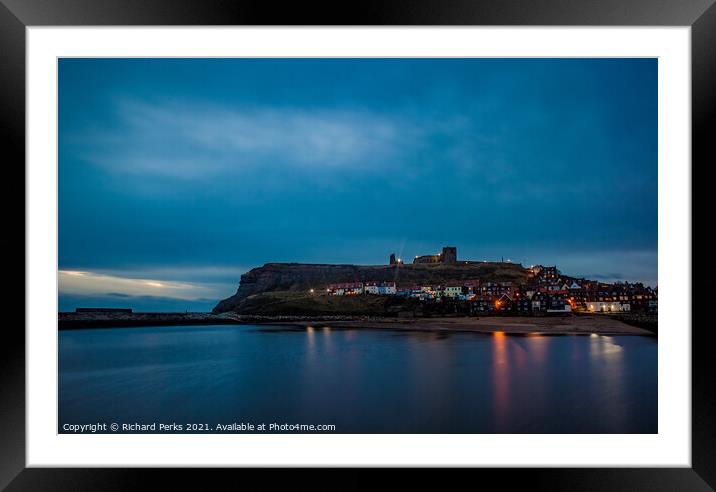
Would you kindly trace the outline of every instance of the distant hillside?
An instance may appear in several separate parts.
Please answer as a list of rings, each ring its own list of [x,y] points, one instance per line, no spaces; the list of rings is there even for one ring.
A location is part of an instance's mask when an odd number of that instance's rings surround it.
[[[344,312],[374,314],[382,311],[385,299],[374,300],[367,296],[361,296],[362,300],[328,299],[322,293],[330,283],[395,281],[398,285],[441,285],[469,280],[525,282],[529,272],[520,264],[487,262],[472,262],[452,264],[410,264],[369,266],[284,263],[271,263],[253,269],[242,276],[237,293],[219,302],[212,312],[219,313],[232,311],[244,314],[271,313],[312,314]],[[317,294],[314,299],[306,294],[313,288]]]

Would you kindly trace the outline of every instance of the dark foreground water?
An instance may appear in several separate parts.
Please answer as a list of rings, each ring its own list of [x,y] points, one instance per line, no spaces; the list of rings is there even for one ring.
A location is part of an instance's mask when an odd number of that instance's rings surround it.
[[[196,326],[63,331],[59,333],[59,432],[68,432],[66,424],[108,424],[136,424],[171,424],[202,424],[215,433],[217,424],[276,424],[335,424],[335,432],[352,433],[657,433],[657,339],[648,337],[628,336],[524,336],[316,328],[301,329],[251,326]]]

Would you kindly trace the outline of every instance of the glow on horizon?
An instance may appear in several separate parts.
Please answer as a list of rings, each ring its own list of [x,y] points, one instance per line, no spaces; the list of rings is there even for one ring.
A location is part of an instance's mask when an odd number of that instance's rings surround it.
[[[77,295],[116,294],[131,296],[162,296],[185,300],[193,300],[203,298],[218,298],[221,294],[211,287],[197,283],[170,281],[151,279],[139,279],[86,271],[58,270],[58,284],[60,293]]]

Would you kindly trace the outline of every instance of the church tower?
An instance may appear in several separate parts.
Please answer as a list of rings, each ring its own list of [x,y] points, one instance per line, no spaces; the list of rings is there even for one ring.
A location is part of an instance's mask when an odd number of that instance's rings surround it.
[[[442,263],[451,264],[455,264],[457,261],[457,256],[456,247],[450,247],[446,246],[442,248],[442,252],[441,259]]]

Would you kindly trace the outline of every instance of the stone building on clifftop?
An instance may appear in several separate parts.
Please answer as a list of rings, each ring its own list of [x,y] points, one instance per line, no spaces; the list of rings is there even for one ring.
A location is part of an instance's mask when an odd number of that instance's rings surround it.
[[[438,254],[434,255],[430,255],[416,256],[413,261],[413,264],[429,264],[433,263],[452,264],[456,264],[457,260],[457,251],[456,247],[446,246],[442,248],[442,252]]]

